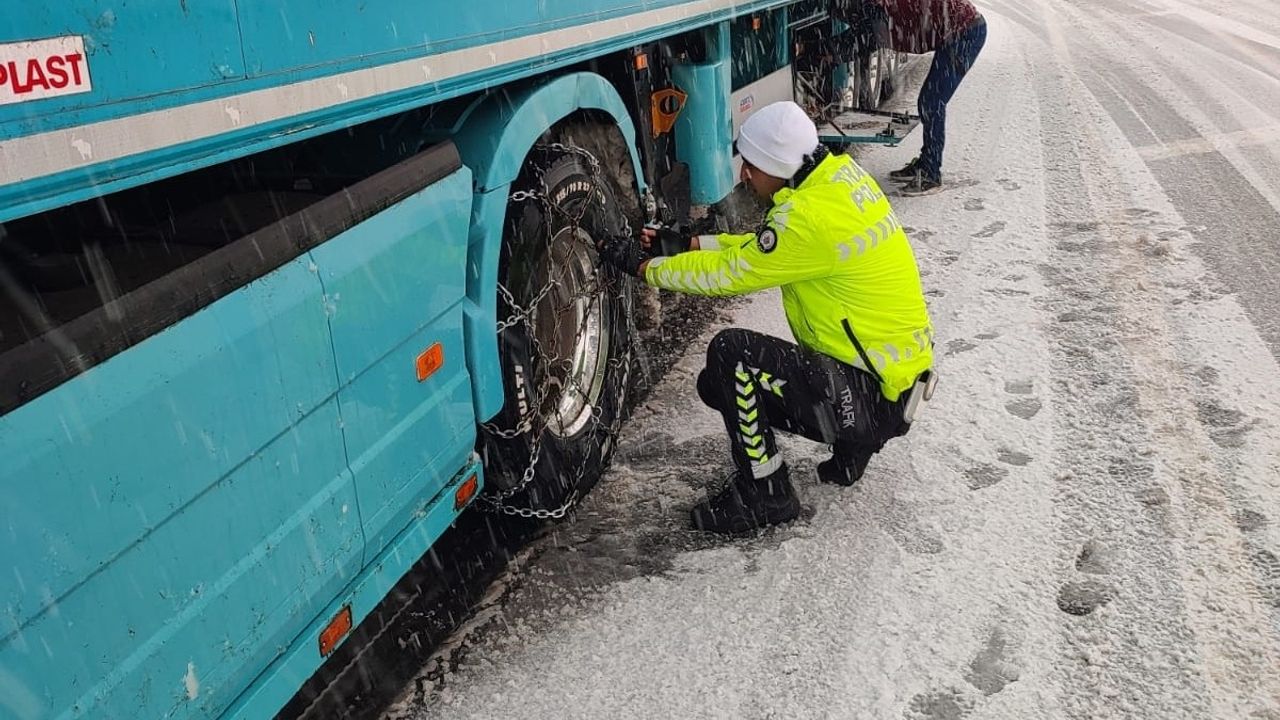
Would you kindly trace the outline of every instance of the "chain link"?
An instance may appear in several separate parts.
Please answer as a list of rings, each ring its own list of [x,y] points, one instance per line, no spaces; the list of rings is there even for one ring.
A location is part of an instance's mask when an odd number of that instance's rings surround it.
[[[532,401],[524,408],[514,428],[502,428],[490,422],[480,426],[490,439],[510,441],[527,434],[531,439],[528,461],[518,481],[511,488],[483,496],[477,503],[494,513],[531,519],[558,520],[568,514],[581,498],[580,488],[588,468],[583,465],[576,468],[568,486],[573,488],[560,506],[551,509],[537,508],[508,501],[527,492],[537,476],[537,466],[542,457],[548,422],[556,422],[554,414],[559,403],[547,404],[553,392],[558,391],[557,399],[572,391],[590,399],[589,390],[578,386],[572,372],[574,358],[560,358],[549,354],[543,346],[535,327],[540,309],[553,290],[562,290],[555,298],[570,307],[585,298],[589,306],[602,301],[602,291],[596,274],[574,292],[565,292],[566,287],[555,274],[554,265],[545,284],[526,302],[520,302],[506,286],[499,282],[498,295],[507,312],[496,328],[499,335],[517,327],[525,327],[537,368],[534,376],[521,380],[533,384],[536,389]],[[576,214],[558,206],[545,192],[535,189],[521,189],[510,193],[509,201],[514,203],[539,202],[545,218],[564,217],[572,229],[577,230],[591,203],[583,203]],[[574,155],[584,159],[590,169],[589,176],[597,183],[603,181],[602,166],[597,156],[582,148],[555,142],[535,146],[535,151]],[[622,357],[608,360],[605,373],[622,372],[620,388],[626,388],[630,370],[630,349]],[[623,414],[618,410],[605,430],[602,443],[614,444]],[[621,308],[621,315],[627,324],[627,338],[636,337],[630,305]],[[556,317],[542,319],[551,322],[563,322],[564,306],[548,308]],[[569,365],[564,381],[554,376],[550,369],[564,363]],[[579,337],[583,333],[591,313],[583,312],[576,330]],[[631,234],[630,221],[623,216],[624,233]],[[599,423],[595,408],[591,408],[591,423]],[[549,233],[543,253],[551,253]]]
[[[535,437],[528,464],[523,472],[521,480],[514,486],[506,490],[484,498],[496,507],[500,506],[502,502],[524,491],[533,480],[536,474],[536,467],[541,454],[542,444],[541,433]]]
[[[499,282],[498,289],[499,295],[515,312],[497,324],[497,332],[501,333],[508,328],[518,324],[528,324],[532,314],[545,297],[553,288],[558,287],[559,283],[552,281],[543,287],[535,298],[529,303],[527,308],[521,307],[515,300],[508,289]]]
[[[568,154],[573,154],[582,157],[587,160],[591,168],[593,175],[598,179],[601,175],[601,165],[598,159],[593,154],[581,147],[568,145],[560,142],[554,142],[536,145],[535,149],[546,151],[547,150]]]

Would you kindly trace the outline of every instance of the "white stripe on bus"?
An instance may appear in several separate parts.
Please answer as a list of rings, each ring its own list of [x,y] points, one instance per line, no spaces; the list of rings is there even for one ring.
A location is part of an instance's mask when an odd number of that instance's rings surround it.
[[[0,187],[210,137],[453,78],[479,71],[567,50],[583,44],[610,40],[729,9],[742,4],[742,0],[696,0],[696,1],[489,44],[442,53],[177,107],[132,115],[0,142]]]

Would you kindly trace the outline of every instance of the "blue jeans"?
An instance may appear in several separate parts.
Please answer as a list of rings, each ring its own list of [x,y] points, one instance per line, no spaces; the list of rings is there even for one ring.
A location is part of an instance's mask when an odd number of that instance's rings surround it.
[[[969,27],[947,40],[936,50],[930,70],[918,97],[918,108],[923,128],[924,135],[919,168],[925,177],[940,181],[943,150],[945,142],[945,124],[946,106],[963,78],[974,63],[985,42],[987,31],[985,20],[980,18]]]

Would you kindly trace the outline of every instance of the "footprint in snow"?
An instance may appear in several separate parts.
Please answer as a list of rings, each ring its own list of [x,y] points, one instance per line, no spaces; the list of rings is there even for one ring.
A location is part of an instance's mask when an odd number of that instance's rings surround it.
[[[1057,599],[1057,605],[1061,611],[1070,615],[1081,616],[1088,615],[1111,601],[1115,596],[1115,590],[1110,584],[1094,578],[1069,581],[1061,587]]]
[[[947,342],[945,353],[946,356],[953,356],[977,348],[977,345],[965,339],[955,339]]]
[[[996,625],[989,633],[983,646],[971,660],[965,673],[965,680],[987,697],[1000,692],[1008,685],[1018,680],[1020,676],[1020,668],[1016,661],[1016,653],[1023,640],[1019,634],[1004,626]]]
[[[1037,397],[1025,397],[1018,400],[1011,400],[1005,404],[1005,410],[1011,415],[1024,420],[1029,420],[1033,418],[1037,415],[1043,406]]]
[[[990,288],[985,290],[985,292],[996,295],[1007,296],[1029,296],[1031,291],[1015,288]]]
[[[1036,398],[1024,398],[1017,400],[1011,400],[1005,404],[1006,411],[1015,416],[1025,420],[1029,420],[1039,413],[1042,407],[1041,401]]]
[[[1000,178],[995,181],[1004,191],[1013,191],[1021,189],[1021,185],[1013,180],[1006,178]]]
[[[959,260],[961,256],[960,253],[953,251],[944,251],[939,256],[936,261],[939,265],[948,266]]]
[[[1259,511],[1245,509],[1238,512],[1235,516],[1235,521],[1239,529],[1243,532],[1253,532],[1263,528],[1268,524],[1268,517]]]
[[[967,468],[964,472],[968,486],[972,490],[980,490],[997,484],[1007,478],[1009,472],[1005,467],[984,463]]]
[[[973,701],[954,689],[918,694],[912,698],[903,714],[907,720],[961,720],[969,715],[973,708]]]
[[[1115,564],[1114,555],[1110,548],[1099,541],[1092,538],[1084,543],[1077,557],[1075,565],[1078,571],[1092,575],[1105,575],[1110,574]]]
[[[1124,215],[1129,218],[1140,219],[1148,219],[1158,217],[1160,213],[1144,208],[1131,207],[1124,210]]]
[[[1087,233],[1096,231],[1101,227],[1101,223],[1094,221],[1057,221],[1049,224],[1050,228],[1068,233]]]
[[[903,230],[910,239],[917,241],[923,241],[927,240],[935,235],[935,232],[927,229],[917,229],[913,227],[904,226]]]
[[[1196,368],[1192,373],[1196,378],[1206,383],[1217,383],[1219,376],[1219,371],[1215,368],[1207,365]]]
[[[999,461],[1006,464],[1020,467],[1029,464],[1033,459],[1032,455],[1002,447],[998,452],[997,457]]]
[[[1224,407],[1211,400],[1196,402],[1198,416],[1202,424],[1206,426],[1210,437],[1213,442],[1223,448],[1239,448],[1245,445],[1247,435],[1259,422],[1256,418],[1250,419],[1242,412]]]
[[[1280,610],[1280,559],[1271,551],[1264,549],[1251,551],[1249,557],[1251,564],[1255,567],[1256,586],[1252,594],[1259,600],[1275,609]]]
[[[981,211],[985,209],[983,198],[971,198],[964,202],[963,206],[966,211]]]
[[[1150,508],[1159,508],[1170,504],[1170,499],[1168,494],[1163,488],[1156,486],[1151,486],[1138,490],[1135,494],[1136,499],[1144,505]]]
[[[1004,388],[1006,393],[1018,395],[1027,395],[1032,393],[1034,389],[1034,385],[1032,381],[1028,380],[1018,380],[1016,381],[1006,381]]]
[[[998,234],[1004,230],[1007,225],[1005,221],[997,221],[988,225],[981,230],[971,236],[975,238],[989,238]]]

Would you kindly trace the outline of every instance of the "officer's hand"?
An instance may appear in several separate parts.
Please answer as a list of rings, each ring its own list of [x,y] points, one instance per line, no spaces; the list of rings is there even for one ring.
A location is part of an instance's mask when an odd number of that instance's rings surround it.
[[[658,230],[656,225],[646,225],[641,231],[640,242],[643,249],[648,252],[652,252],[654,246],[658,241]]]
[[[691,244],[691,235],[680,226],[648,225],[641,230],[641,245],[647,251],[657,255],[666,256],[672,256],[689,251]]]
[[[599,243],[598,250],[602,261],[607,264],[628,275],[638,277],[640,273],[640,267],[647,258],[637,239],[624,235],[608,236]]]

